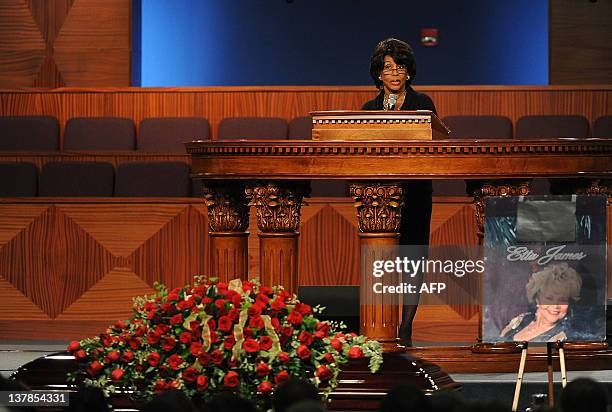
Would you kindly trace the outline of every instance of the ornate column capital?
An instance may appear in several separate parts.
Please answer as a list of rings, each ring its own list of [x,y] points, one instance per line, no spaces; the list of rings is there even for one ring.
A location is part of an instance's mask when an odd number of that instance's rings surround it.
[[[606,178],[585,177],[581,178],[560,178],[550,179],[551,189],[551,193],[557,195],[569,195],[573,194],[584,195],[604,195],[608,197],[612,197],[612,179]]]
[[[404,192],[400,183],[392,182],[394,183],[355,183],[350,185],[350,194],[354,199],[357,212],[359,228],[360,232],[381,233],[391,232],[396,233],[400,231],[401,215],[401,209],[404,203]]]
[[[209,228],[210,232],[246,232],[249,225],[249,213],[248,200],[245,195],[244,183],[240,182],[226,182],[217,183],[205,182],[204,193],[204,200],[208,210]]]
[[[296,183],[292,182],[291,184],[277,183],[268,183],[246,188],[245,191],[246,196],[249,200],[249,206],[255,206],[256,210],[258,225],[259,229],[263,232],[297,232],[299,228],[301,207],[305,203],[303,198],[309,194],[309,186],[304,183]]]
[[[588,179],[585,185],[576,188],[576,194],[595,195],[604,195],[608,197],[612,197],[612,179]]]

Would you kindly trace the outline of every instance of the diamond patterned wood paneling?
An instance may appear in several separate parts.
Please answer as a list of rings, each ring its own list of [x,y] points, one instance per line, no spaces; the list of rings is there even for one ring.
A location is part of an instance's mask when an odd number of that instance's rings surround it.
[[[298,271],[301,285],[359,285],[359,253],[360,249],[355,209],[352,203],[339,204],[335,203],[309,206],[304,207],[306,214],[302,219],[302,223],[300,231]],[[336,210],[341,209],[347,205],[352,213],[350,220]]]
[[[31,13],[26,3],[22,0],[7,0],[0,3],[0,34],[2,50],[45,50],[45,40]]]
[[[129,86],[130,76],[130,0],[3,0],[0,4],[0,88],[36,87],[45,88],[52,88],[64,86]]]
[[[201,247],[201,239],[207,238],[207,225],[206,214],[203,210],[204,206],[198,205],[176,211],[170,220],[157,232],[146,240],[141,247],[135,250],[130,258],[131,268],[136,274],[148,284],[152,284],[156,281],[161,281],[166,284],[181,286],[192,282],[194,275],[206,273],[205,265],[207,256],[206,249]],[[194,272],[192,268],[202,268],[198,271]]]
[[[132,297],[152,292],[153,282],[160,281],[172,287],[192,282],[193,274],[207,274],[208,244],[206,207],[198,199],[184,200],[152,199],[146,202],[136,200],[89,200],[42,199],[19,202],[8,200],[0,201],[0,339],[72,339],[98,333],[110,323],[130,316]],[[298,260],[300,285],[359,285],[359,247],[356,215],[352,200],[347,198],[314,198],[303,208]],[[415,340],[446,342],[474,342],[477,336],[478,312],[475,305],[441,305],[423,300],[415,319],[413,334]],[[435,198],[433,208],[430,244],[435,245],[472,245],[476,243],[473,206],[468,198]],[[258,278],[259,239],[255,216],[251,216],[249,251],[252,257],[250,278]],[[480,287],[476,282],[470,287]]]
[[[59,320],[73,320],[78,321],[85,318],[95,320],[99,320],[124,319],[131,311],[133,297],[153,293],[155,290],[127,268],[116,267],[109,272],[97,283],[89,289],[75,302],[56,318]]]
[[[188,205],[178,204],[141,204],[136,208],[129,208],[122,204],[108,204],[103,203],[87,206],[80,204],[63,204],[56,206],[67,214],[108,251],[116,256],[128,257],[144,244],[155,236],[178,215],[183,213],[188,209]],[[121,227],[121,236],[117,236],[117,227]],[[143,215],[147,216],[147,219],[142,219]]]
[[[0,296],[3,296],[0,300],[0,319],[11,319],[16,323],[25,320],[47,320],[50,318],[43,311],[19,290],[6,280],[0,279]]]
[[[193,276],[206,273],[207,218],[205,206],[195,199],[181,203],[174,200],[161,201],[153,199],[146,202],[83,201],[57,202],[41,199],[38,204],[22,203],[0,203],[0,338],[57,338],[60,329],[67,335],[63,339],[94,334],[101,330],[98,321],[108,323],[130,316],[133,297],[152,292],[153,283],[158,280],[172,287],[192,282]],[[40,328],[32,329],[30,321],[40,321]],[[59,329],[54,330],[50,325],[56,325]]]
[[[0,243],[0,248],[4,246],[15,237],[22,232],[43,213],[49,208],[48,204],[7,204],[2,206],[2,213],[0,213]]]
[[[113,256],[107,252],[88,234],[54,206],[51,206],[35,220],[0,249],[0,276],[7,280],[46,313],[50,318],[54,318],[104,275],[113,266]]]
[[[29,9],[32,17],[39,29],[43,37],[49,46],[53,47],[54,42],[62,27],[74,3],[74,0],[26,0],[25,2]]]

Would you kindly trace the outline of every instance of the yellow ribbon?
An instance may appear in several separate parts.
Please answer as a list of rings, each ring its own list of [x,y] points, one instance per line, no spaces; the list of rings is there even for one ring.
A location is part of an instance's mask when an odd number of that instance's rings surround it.
[[[198,312],[193,312],[183,321],[183,326],[186,330],[190,330],[190,323],[200,318],[200,324],[202,327],[202,331],[201,335],[202,339],[202,350],[206,352],[210,349],[211,341],[211,334],[210,329],[208,325],[208,320],[212,318],[204,310],[204,306],[200,304],[197,306],[199,310]]]
[[[261,317],[264,322],[264,326],[266,331],[268,335],[271,339],[273,343],[271,348],[268,352],[270,361],[277,357],[281,351],[281,347],[279,338],[274,328],[271,323],[271,319],[269,315],[262,315]]]
[[[242,284],[241,279],[234,279],[230,281],[228,285],[228,290],[233,290],[237,292],[242,295],[244,295],[244,292],[242,288]]]
[[[244,333],[243,335],[244,326],[248,317],[248,310],[245,308],[240,312],[239,323],[234,326],[234,337],[236,342],[232,349],[232,361],[239,361],[241,356],[243,341],[244,343]]]

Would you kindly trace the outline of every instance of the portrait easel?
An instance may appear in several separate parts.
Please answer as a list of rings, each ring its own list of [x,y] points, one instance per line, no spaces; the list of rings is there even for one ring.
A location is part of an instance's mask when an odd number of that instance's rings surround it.
[[[521,342],[516,345],[522,348],[521,355],[515,388],[512,406],[512,412],[516,412],[518,408],[518,405],[523,378],[526,361],[527,356],[528,342]]]
[[[561,373],[562,387],[565,388],[567,381],[564,350],[562,341],[556,342],[547,342],[547,362],[548,384],[548,406],[553,409],[554,403],[553,357],[553,348],[558,348],[560,364]],[[518,408],[518,404],[520,396],[520,392],[523,380],[524,371],[527,357],[528,346],[528,342],[522,342],[517,344],[522,347],[521,356],[513,400],[512,408],[512,412],[516,412]]]
[[[593,350],[604,349],[608,346],[606,342],[570,342],[559,341],[555,342],[547,342],[547,362],[548,384],[548,406],[554,408],[554,387],[553,374],[554,370],[553,363],[553,350],[557,349],[559,356],[562,389],[567,386],[567,371],[565,361],[565,346],[572,350]],[[512,406],[512,412],[517,412],[521,388],[523,380],[524,372],[527,356],[528,342],[520,342],[516,344],[522,349]]]

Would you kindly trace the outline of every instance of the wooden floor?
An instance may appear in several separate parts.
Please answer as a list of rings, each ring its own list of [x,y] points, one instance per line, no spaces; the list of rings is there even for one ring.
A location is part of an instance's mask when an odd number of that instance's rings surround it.
[[[443,347],[417,347],[408,349],[407,354],[435,364],[447,373],[490,373],[517,372],[520,360],[520,353],[514,353],[504,354],[500,353],[490,354],[473,353],[470,346],[447,346]],[[612,370],[612,349],[591,351],[565,351],[566,367],[568,371],[575,370],[585,371],[606,370]],[[525,372],[541,372],[546,371],[546,347],[529,347]],[[553,363],[556,371],[560,370],[558,353],[555,351],[553,355]]]
[[[518,368],[520,354],[477,354],[472,352],[469,346],[440,346],[436,347],[417,347],[408,349],[402,352],[385,352],[383,365],[378,374],[370,374],[366,361],[354,361],[344,367],[339,379],[339,385],[330,396],[330,410],[341,411],[363,411],[378,410],[380,401],[386,394],[389,388],[400,383],[409,383],[421,388],[427,393],[442,391],[462,391],[467,399],[473,396],[485,396],[481,393],[482,385],[487,385],[487,396],[505,400],[509,404],[514,388],[514,377]],[[60,387],[66,384],[65,379],[66,373],[75,369],[76,363],[68,353],[64,352],[33,359],[37,355],[31,354],[22,354],[21,359],[26,360],[25,355],[33,360],[22,366],[15,377],[33,389],[47,389]],[[606,370],[612,370],[612,350],[566,352],[566,362],[569,375],[577,375],[579,371],[602,371],[609,385],[612,374],[608,375]],[[546,376],[546,347],[531,347],[529,351],[526,372],[539,372],[541,376]],[[531,389],[527,388],[521,404],[528,405],[528,393],[542,392],[545,384],[540,377],[539,382],[531,382]],[[116,407],[135,407],[119,395],[112,400]],[[558,355],[555,355],[555,370],[559,370]],[[526,376],[527,383],[534,380]],[[15,352],[16,348],[5,346]],[[602,372],[593,372],[601,376]]]

